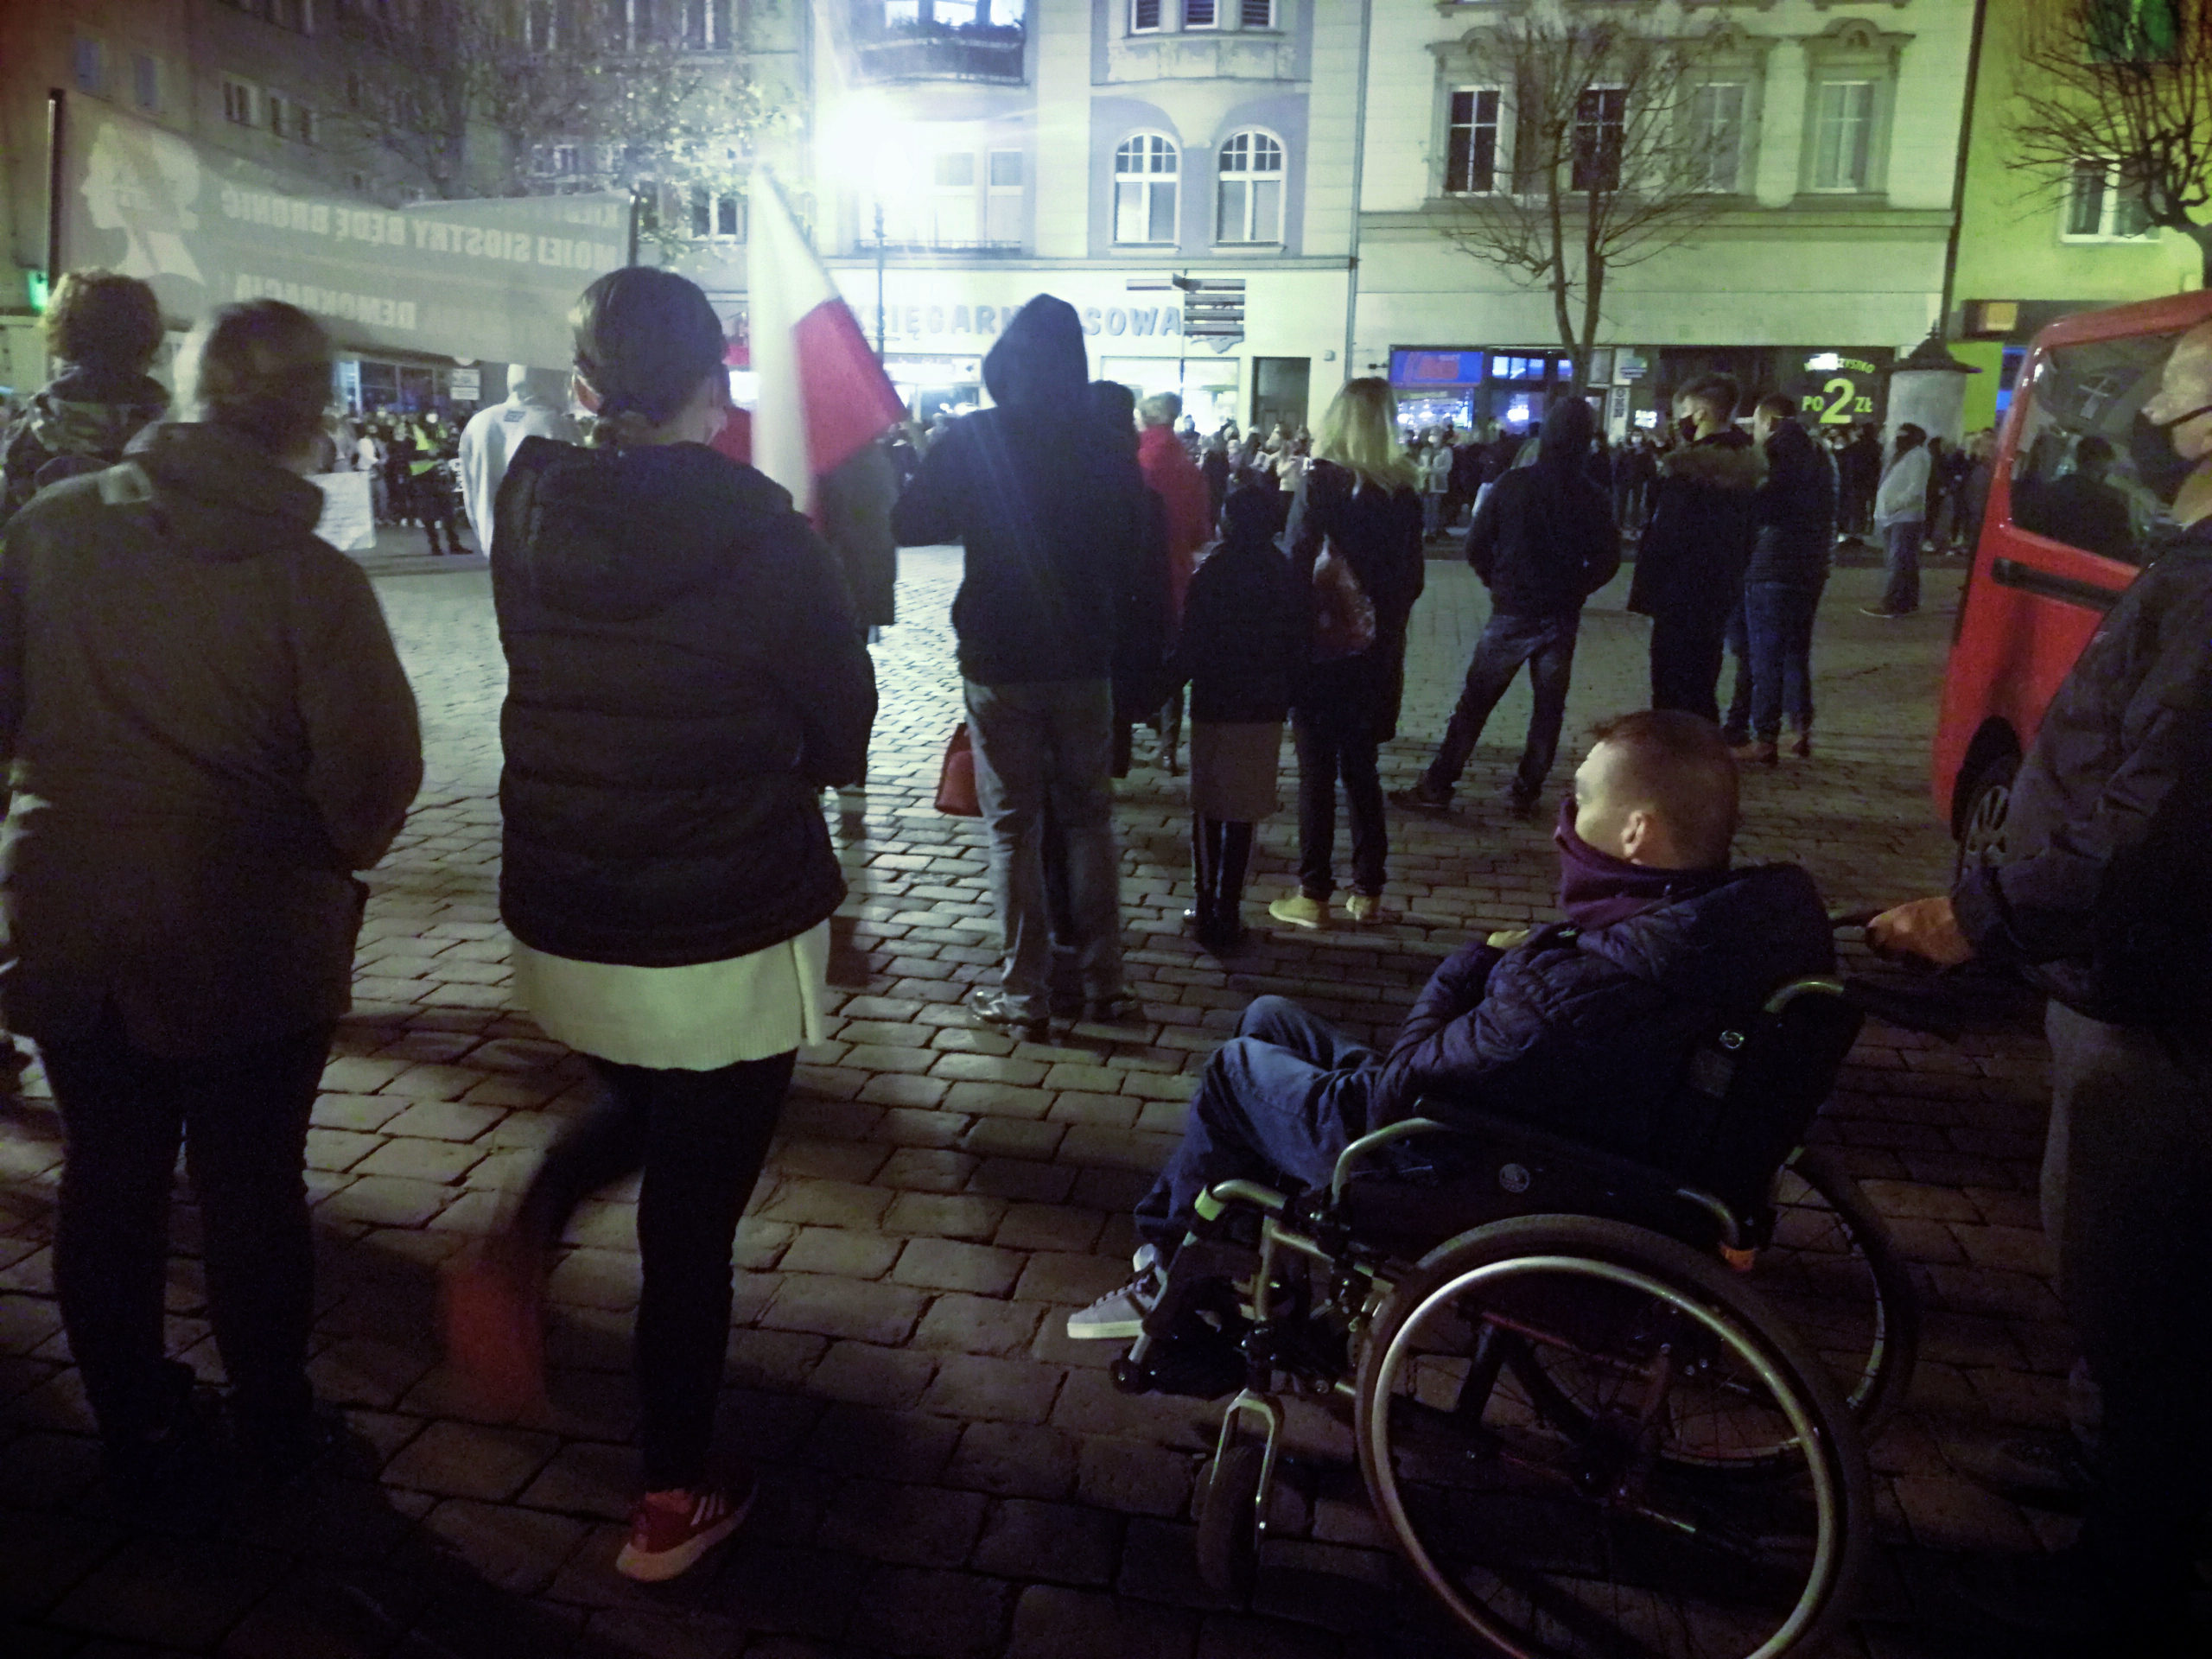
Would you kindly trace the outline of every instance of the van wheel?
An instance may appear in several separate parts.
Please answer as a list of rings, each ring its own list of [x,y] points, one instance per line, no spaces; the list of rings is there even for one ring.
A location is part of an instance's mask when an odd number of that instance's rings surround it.
[[[1986,864],[2002,864],[2005,859],[2007,823],[2012,787],[2020,763],[2018,757],[2006,754],[1983,765],[1968,785],[1961,823],[1955,874],[1962,876],[1968,870]]]

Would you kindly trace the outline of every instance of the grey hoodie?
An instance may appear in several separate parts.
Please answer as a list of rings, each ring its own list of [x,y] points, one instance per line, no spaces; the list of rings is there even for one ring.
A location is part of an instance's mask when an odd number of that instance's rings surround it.
[[[0,750],[13,765],[3,905],[17,963],[1,985],[10,1027],[45,1043],[87,1038],[112,1004],[134,1045],[168,1056],[202,1055],[286,1037],[334,1020],[346,1008],[362,891],[350,873],[375,864],[397,833],[422,777],[416,709],[372,591],[359,567],[314,537],[321,493],[238,435],[210,425],[171,423],[142,432],[123,465],[48,488],[0,531]]]

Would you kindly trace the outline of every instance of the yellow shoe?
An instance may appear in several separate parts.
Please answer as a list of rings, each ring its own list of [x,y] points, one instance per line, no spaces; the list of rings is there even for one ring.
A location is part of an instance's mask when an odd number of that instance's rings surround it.
[[[1300,893],[1291,893],[1272,901],[1268,906],[1269,913],[1274,919],[1294,926],[1309,930],[1319,930],[1325,924],[1326,906],[1321,902]]]
[[[1395,912],[1387,909],[1379,896],[1355,893],[1347,898],[1345,908],[1349,919],[1355,924],[1367,924],[1395,919]]]

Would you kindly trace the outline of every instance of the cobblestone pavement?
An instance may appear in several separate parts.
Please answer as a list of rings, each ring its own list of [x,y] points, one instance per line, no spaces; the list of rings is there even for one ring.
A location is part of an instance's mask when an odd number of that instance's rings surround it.
[[[322,1254],[315,1382],[355,1431],[347,1472],[314,1497],[262,1504],[208,1536],[127,1529],[102,1505],[86,1414],[52,1300],[48,1248],[60,1146],[36,1072],[0,1135],[0,1613],[9,1655],[670,1656],[1006,1655],[1025,1659],[1217,1659],[1425,1652],[1333,1421],[1294,1413],[1300,1448],[1250,1607],[1212,1599],[1195,1577],[1190,1496],[1211,1414],[1195,1403],[1116,1395],[1099,1345],[1065,1342],[1061,1318],[1126,1275],[1129,1207],[1175,1135],[1195,1072],[1253,995],[1287,992],[1364,1038],[1387,1039],[1432,963],[1469,931],[1544,914],[1554,878],[1548,823],[1515,822],[1502,804],[1527,693],[1510,696],[1450,819],[1393,823],[1393,926],[1266,937],[1228,973],[1179,935],[1187,884],[1181,783],[1141,766],[1121,792],[1130,968],[1146,1003],[1143,1029],[1021,1046],[962,1027],[954,1004],[994,960],[979,830],[930,810],[938,750],[957,712],[946,613],[955,556],[908,554],[898,626],[877,652],[884,694],[864,833],[849,838],[832,1039],[805,1055],[776,1154],[746,1223],[722,1421],[726,1447],[764,1467],[766,1499],[722,1559],[671,1587],[639,1589],[610,1568],[634,1478],[626,1338],[638,1282],[632,1191],[610,1191],[582,1209],[551,1283],[555,1408],[526,1421],[485,1418],[442,1366],[432,1322],[436,1267],[493,1222],[588,1086],[583,1066],[512,1008],[495,899],[499,656],[480,567],[378,580],[425,710],[430,781],[375,887],[361,941],[355,1005],[327,1071],[308,1154]],[[2062,1525],[1988,1496],[1953,1471],[1957,1436],[2063,1421],[2069,1350],[2036,1219],[2044,1057],[2032,1033],[1945,1046],[1870,1027],[1821,1131],[1864,1180],[1916,1265],[1929,1313],[1915,1399],[1875,1448],[1883,1554],[1843,1650],[1878,1659],[1985,1650],[1929,1570],[1944,1551],[2055,1546]],[[1749,778],[1744,855],[1802,859],[1840,907],[1938,888],[1950,856],[1927,803],[1923,763],[1955,576],[1931,576],[1931,613],[1903,625],[1860,618],[1875,573],[1841,571],[1823,614],[1820,756]],[[1486,602],[1463,568],[1437,562],[1417,620],[1405,730],[1385,760],[1391,783],[1408,782],[1449,704]],[[1643,625],[1622,613],[1618,586],[1592,606],[1575,672],[1574,723],[1641,702]],[[190,1206],[180,1206],[169,1294],[173,1345],[213,1376]],[[1250,913],[1282,885],[1294,833],[1287,813],[1264,830]]]

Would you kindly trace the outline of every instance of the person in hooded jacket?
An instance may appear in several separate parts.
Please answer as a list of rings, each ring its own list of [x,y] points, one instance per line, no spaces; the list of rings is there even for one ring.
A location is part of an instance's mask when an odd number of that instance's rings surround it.
[[[306,1370],[314,1301],[313,1242],[302,1174],[309,1118],[337,1021],[347,1008],[365,889],[353,874],[378,863],[397,835],[423,776],[416,706],[372,589],[359,566],[314,536],[324,498],[302,475],[329,398],[333,350],[321,327],[296,308],[262,299],[216,310],[183,353],[184,404],[197,418],[143,429],[118,466],[45,489],[0,530],[0,741],[11,775],[3,899],[14,963],[0,985],[10,1027],[39,1042],[67,1148],[53,1260],[61,1315],[113,1474],[133,1491],[188,1478],[198,1430],[190,1367],[163,1358],[168,1198],[181,1137],[200,1218],[208,1301],[237,1439],[270,1475],[302,1473],[323,1445]]]
[[[68,272],[58,285],[41,323],[47,352],[62,365],[62,372],[36,395],[10,436],[0,467],[0,524],[18,510],[42,486],[117,463],[136,433],[161,417],[168,406],[168,393],[147,373],[164,336],[159,302],[149,284],[111,270]]]
[[[503,715],[501,917],[513,938],[514,995],[550,1037],[587,1055],[604,1089],[601,1102],[550,1147],[509,1230],[448,1280],[448,1335],[464,1370],[511,1403],[540,1393],[537,1301],[544,1264],[576,1205],[592,1191],[643,1170],[637,1223],[644,1277],[635,1328],[643,1486],[616,1568],[648,1582],[682,1573],[734,1529],[752,1499],[752,1477],[718,1480],[709,1459],[732,1305],[731,1242],[766,1155],[800,1046],[822,1037],[830,918],[846,892],[818,796],[857,777],[876,702],[872,666],[834,559],[780,486],[707,447],[728,407],[721,323],[703,292],[672,271],[630,266],[593,283],[575,311],[575,372],[596,411],[591,448],[526,438],[512,458],[499,498],[493,594],[510,677]]]
[[[893,530],[902,546],[962,542],[965,569],[951,609],[981,802],[990,839],[992,893],[1002,927],[1001,983],[977,988],[969,1014],[982,1025],[1033,1036],[1050,1021],[1051,919],[1045,881],[1047,804],[1068,874],[1074,943],[1088,1012],[1096,1019],[1126,1022],[1141,1011],[1122,976],[1118,861],[1111,815],[1116,663],[1129,661],[1124,644],[1142,633],[1163,640],[1166,585],[1146,564],[1154,512],[1135,456],[1116,452],[1096,426],[1080,318],[1064,301],[1040,294],[1014,316],[983,362],[984,380],[995,405],[950,425],[893,510]]]
[[[1510,798],[1516,813],[1531,810],[1553,766],[1561,730],[1581,610],[1588,596],[1613,578],[1621,563],[1619,537],[1605,491],[1584,470],[1596,417],[1586,399],[1570,396],[1547,412],[1536,464],[1510,472],[1488,493],[1466,538],[1466,557],[1491,594],[1492,614],[1475,647],[1462,691],[1436,755],[1416,785],[1390,796],[1400,805],[1427,811],[1445,810],[1491,713],[1525,663],[1534,693],[1534,709]]]
[[[1304,589],[1313,591],[1316,567],[1325,551],[1343,562],[1372,612],[1372,639],[1356,652],[1323,660],[1312,651],[1294,689],[1292,723],[1299,762],[1299,887],[1269,904],[1270,916],[1293,926],[1313,930],[1324,925],[1336,885],[1333,862],[1338,784],[1341,779],[1352,832],[1351,884],[1345,913],[1357,925],[1382,919],[1389,844],[1378,763],[1379,747],[1395,737],[1402,695],[1407,633],[1411,613],[1425,585],[1421,502],[1413,465],[1397,440],[1395,397],[1386,380],[1366,377],[1348,382],[1332,399],[1314,445],[1314,461],[1292,505],[1286,537],[1294,575]]]
[[[508,462],[524,438],[534,435],[574,443],[581,434],[569,408],[569,388],[565,373],[517,364],[508,367],[506,399],[474,414],[461,430],[458,451],[464,509],[482,552],[489,556],[494,547],[496,501]]]
[[[1755,538],[1754,493],[1764,476],[1764,460],[1751,437],[1732,424],[1740,391],[1733,377],[1714,372],[1689,382],[1675,397],[1675,412],[1690,437],[1664,457],[1652,496],[1649,518],[1639,542],[1628,608],[1652,619],[1649,658],[1652,707],[1682,710],[1719,723],[1718,687],[1729,620],[1737,606]]]
[[[1071,1338],[1122,1339],[1137,1334],[1206,1187],[1229,1178],[1252,1179],[1289,1193],[1327,1185],[1343,1148],[1359,1135],[1417,1115],[1450,1121],[1456,1109],[1508,1117],[1697,1179],[1699,1112],[1685,1087],[1685,1070],[1700,1043],[1721,1023],[1757,1010],[1782,983],[1834,969],[1833,930],[1813,880],[1793,864],[1731,868],[1738,799],[1738,771],[1716,727],[1681,712],[1643,710],[1600,725],[1557,826],[1563,922],[1469,940],[1437,968],[1386,1055],[1352,1041],[1285,998],[1262,996],[1246,1009],[1236,1036],[1210,1059],[1190,1106],[1184,1138],[1135,1212],[1140,1246],[1131,1282],[1068,1318]]]
[[[1734,688],[1724,728],[1741,761],[1775,765],[1785,714],[1796,734],[1792,752],[1801,759],[1810,757],[1813,711],[1809,659],[1815,621],[1835,538],[1837,480],[1830,454],[1797,423],[1794,401],[1778,393],[1764,398],[1754,411],[1753,435],[1767,456],[1767,475],[1755,494],[1758,530],[1740,601],[1729,626],[1729,648],[1737,659]]]

